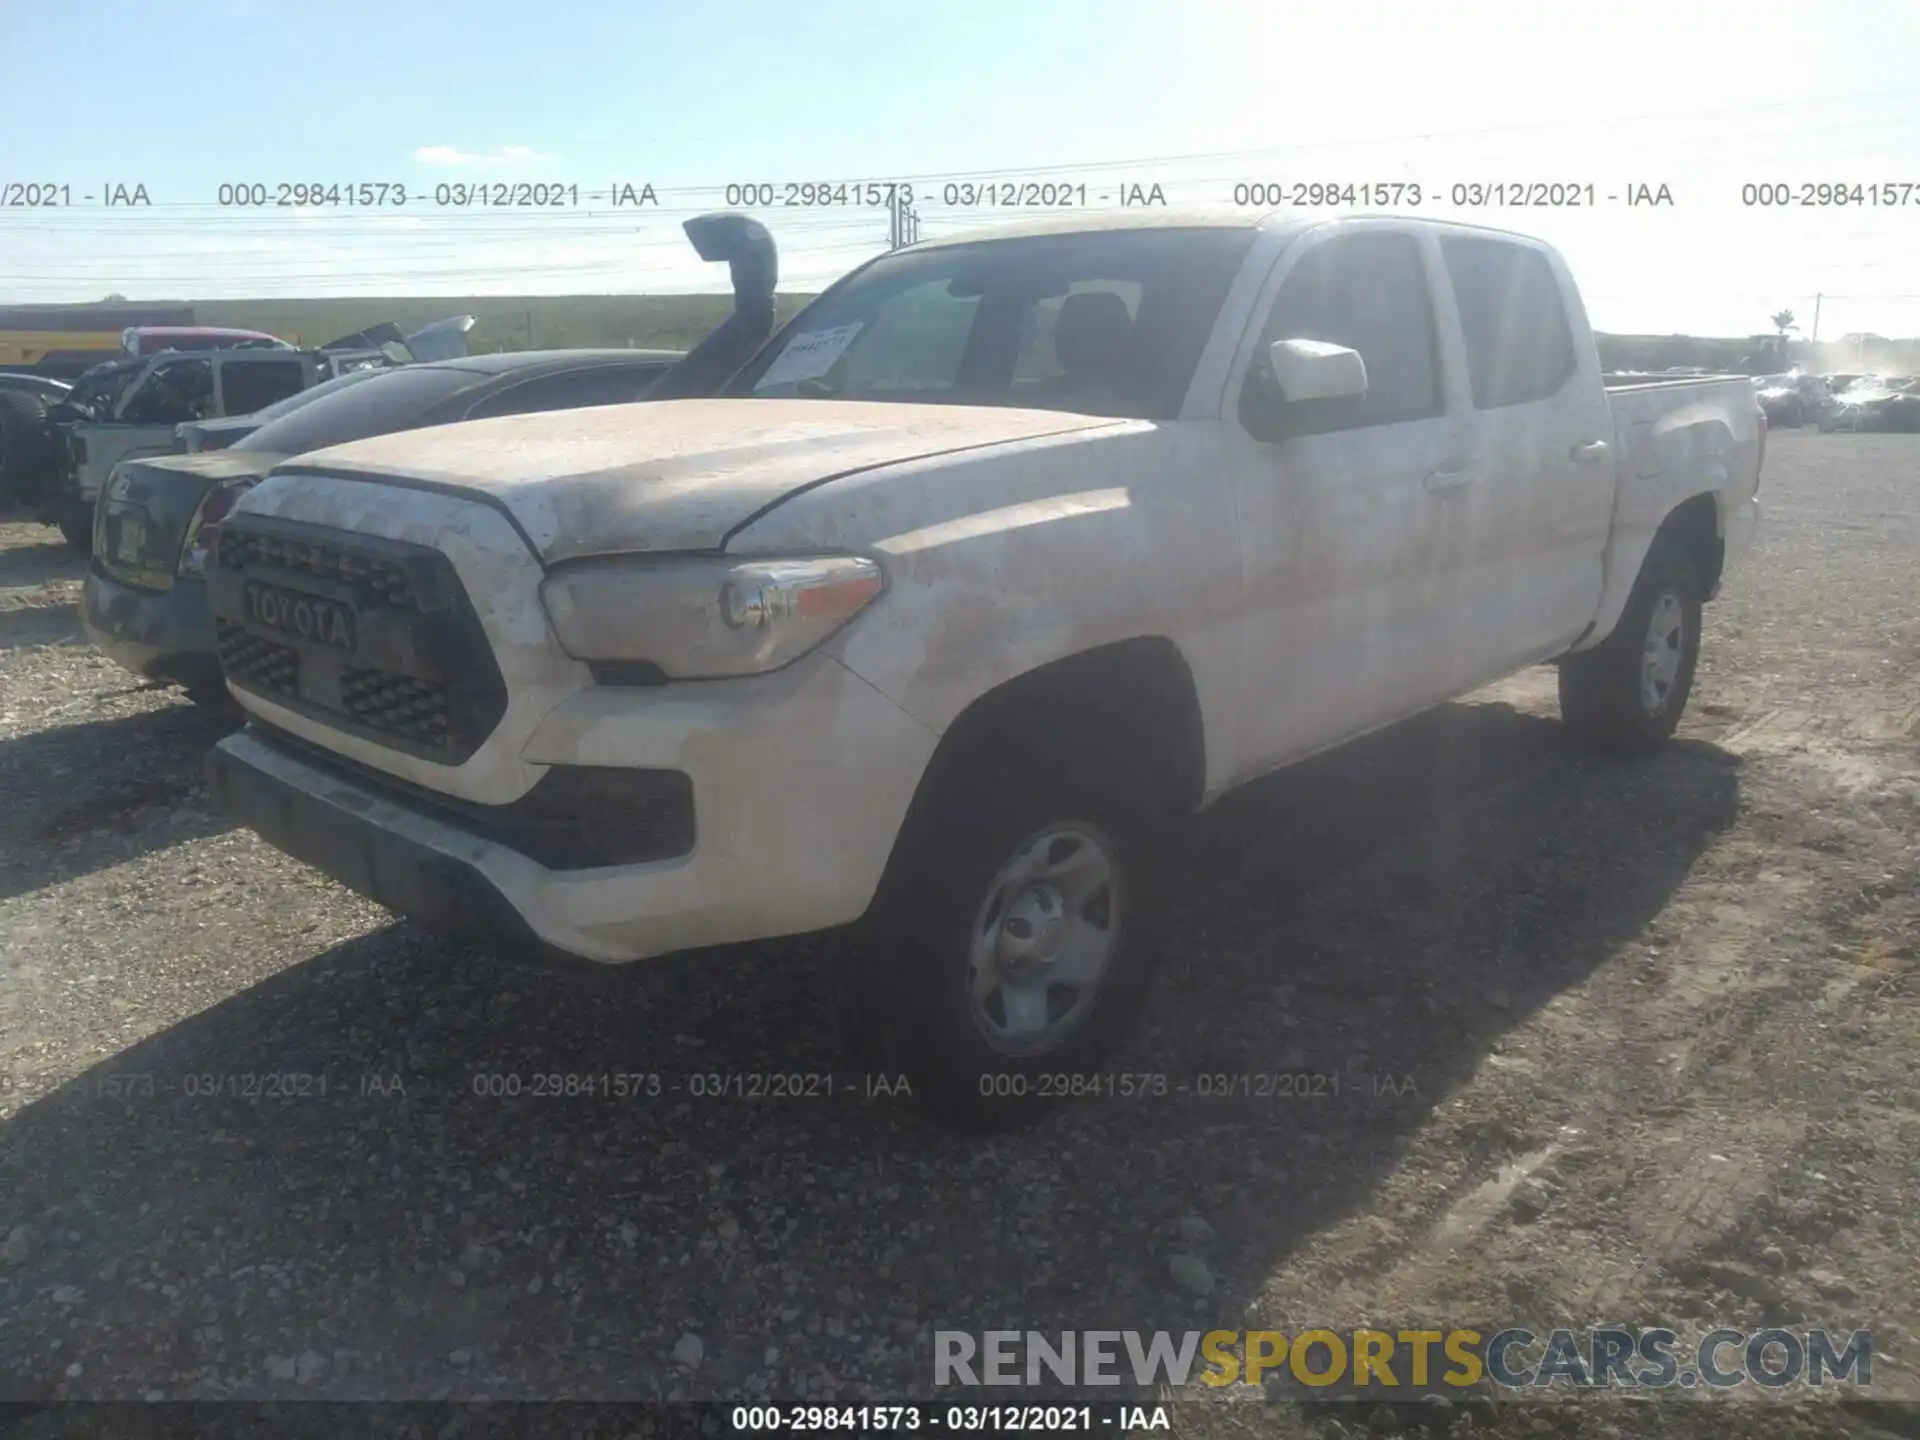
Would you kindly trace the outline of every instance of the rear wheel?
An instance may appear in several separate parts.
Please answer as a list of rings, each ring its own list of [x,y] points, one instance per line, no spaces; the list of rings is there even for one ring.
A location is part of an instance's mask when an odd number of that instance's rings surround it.
[[[1580,741],[1597,752],[1613,755],[1645,755],[1655,750],[1673,734],[1689,697],[1698,658],[1702,612],[1702,591],[1697,571],[1681,545],[1670,535],[1657,536],[1614,632],[1595,649],[1564,658],[1559,667],[1559,697],[1563,719]]]
[[[943,1124],[970,1131],[998,1129],[1035,1117],[1051,1099],[1085,1092],[1137,1008],[1149,974],[1152,808],[1126,773],[1090,776],[1062,754],[1051,763],[963,765],[918,804],[842,980],[841,1020],[864,1058],[908,1079],[916,1099]]]

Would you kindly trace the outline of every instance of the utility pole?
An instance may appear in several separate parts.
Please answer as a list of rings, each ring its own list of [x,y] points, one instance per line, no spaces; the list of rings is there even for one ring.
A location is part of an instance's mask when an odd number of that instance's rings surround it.
[[[919,216],[901,189],[896,189],[891,192],[888,206],[889,216],[889,250],[896,250],[917,242],[919,238]]]
[[[1810,344],[1817,347],[1819,328],[1821,304],[1823,298],[1822,294],[1816,293],[1816,304],[1810,337]]]

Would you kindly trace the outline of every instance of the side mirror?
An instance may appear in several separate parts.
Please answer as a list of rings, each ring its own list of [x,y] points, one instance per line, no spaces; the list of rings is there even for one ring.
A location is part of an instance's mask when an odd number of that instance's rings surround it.
[[[1284,339],[1270,343],[1266,354],[1283,403],[1292,404],[1306,401],[1356,399],[1364,397],[1369,387],[1364,358],[1351,348],[1309,339]]]

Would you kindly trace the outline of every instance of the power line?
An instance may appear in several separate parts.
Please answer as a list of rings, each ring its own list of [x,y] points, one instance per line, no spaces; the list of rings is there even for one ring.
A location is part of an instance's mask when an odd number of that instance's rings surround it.
[[[1905,92],[1873,92],[1850,96],[1804,97],[1800,99],[1693,110],[1652,111],[1626,115],[1585,117],[1553,121],[1514,122],[1500,125],[1408,132],[1396,135],[1366,136],[1276,146],[1095,161],[1060,162],[1042,165],[1014,165],[841,181],[809,182],[830,184],[910,184],[987,179],[1017,179],[1046,176],[1093,174],[1125,169],[1138,170],[1190,163],[1267,158],[1403,145],[1428,145],[1435,141],[1484,138],[1501,135],[1532,136],[1545,132],[1584,129],[1610,133],[1616,126],[1647,123],[1667,123],[1760,114],[1782,114],[1837,105],[1866,105],[1909,100]],[[551,215],[556,219],[582,214],[656,216],[677,213],[691,215],[723,203],[727,186],[749,183],[739,181],[716,184],[651,186],[655,197],[703,195],[708,203],[696,206],[656,206],[589,209],[549,207],[436,206],[426,212],[438,220],[470,217],[479,222],[492,221],[504,208],[515,222]],[[158,219],[157,211],[213,212],[164,217],[170,223],[189,221],[233,222],[241,218],[263,221],[283,218],[263,214],[251,207],[222,206],[216,201],[164,201],[124,212],[132,219]],[[1686,136],[1688,152],[1696,152],[1701,144],[1731,137],[1750,144],[1769,141],[1769,155],[1777,154],[1770,143],[1780,137],[1753,136],[1721,137],[1694,131]],[[1836,128],[1886,127],[1887,121],[1869,116],[1851,121],[1831,122],[1828,131],[1815,137],[1817,150],[1826,148]],[[423,214],[422,210],[404,207],[355,207],[349,212],[354,215],[410,218]],[[303,217],[298,223],[314,223],[319,217],[334,218],[325,207],[297,207],[285,217],[291,221],[295,213]],[[24,212],[43,216],[48,210],[0,212],[0,221],[11,221]],[[608,199],[614,192],[603,190],[580,191],[589,199]],[[434,190],[445,184],[472,185],[485,188],[501,182],[435,182]],[[425,196],[429,188],[425,185],[408,185],[408,194]],[[800,207],[740,207],[751,210],[789,210]],[[1902,115],[1895,123],[1903,127],[1913,124]],[[1618,134],[1608,134],[1610,144],[1619,144]],[[79,212],[91,217],[98,212],[84,209]],[[1791,135],[1807,135],[1805,126]],[[885,207],[875,206],[871,213],[881,213]],[[784,183],[755,180],[753,184]],[[55,209],[51,213],[76,213]]]
[[[1098,161],[1012,166],[894,176],[832,177],[811,183],[842,184],[886,184],[914,180],[959,180],[1088,172],[1265,155],[1301,154],[1387,145],[1583,129],[1609,131],[1618,125],[1688,121],[1757,114],[1782,113],[1840,105],[1854,106],[1911,101],[1910,91],[1888,91],[1814,97],[1698,109],[1667,110],[1543,121],[1535,120],[1378,136],[1359,135],[1335,140],[1296,143],[1284,146]],[[651,185],[654,195],[709,195],[725,187],[710,185]],[[488,190],[503,184],[513,188],[524,181],[434,181],[433,189],[447,184]],[[224,209],[216,201],[163,202],[167,208]],[[582,190],[588,198],[611,198],[612,190]],[[728,184],[789,183],[756,177]],[[472,209],[484,213],[490,208],[478,205]],[[1699,137],[1689,135],[1689,145]]]

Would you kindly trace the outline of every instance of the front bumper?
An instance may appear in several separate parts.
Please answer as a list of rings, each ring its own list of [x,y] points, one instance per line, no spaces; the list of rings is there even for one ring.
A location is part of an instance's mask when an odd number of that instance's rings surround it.
[[[154,591],[127,584],[104,573],[96,560],[89,568],[83,587],[82,621],[88,640],[122,667],[146,679],[198,688],[219,688],[223,684],[215,648],[215,633],[207,586],[203,581],[177,578],[168,590]]]
[[[936,739],[931,732],[835,661],[817,654],[769,676],[638,689],[593,686],[569,697],[541,720],[520,755],[534,767],[576,766],[677,771],[690,779],[695,837],[691,850],[672,859],[557,870],[373,774],[348,774],[246,730],[221,740],[213,756],[214,787],[225,809],[276,845],[380,903],[436,929],[509,934],[588,960],[617,963],[721,944],[817,931],[858,919],[869,904]],[[247,693],[249,709],[271,711]]]
[[[220,743],[208,757],[208,778],[217,801],[226,812],[283,851],[323,871],[376,902],[438,930],[482,936],[494,942],[530,944],[536,937],[497,888],[471,859],[439,850],[402,828],[382,823],[374,802],[337,785],[329,792],[301,782],[315,778],[243,732]]]

